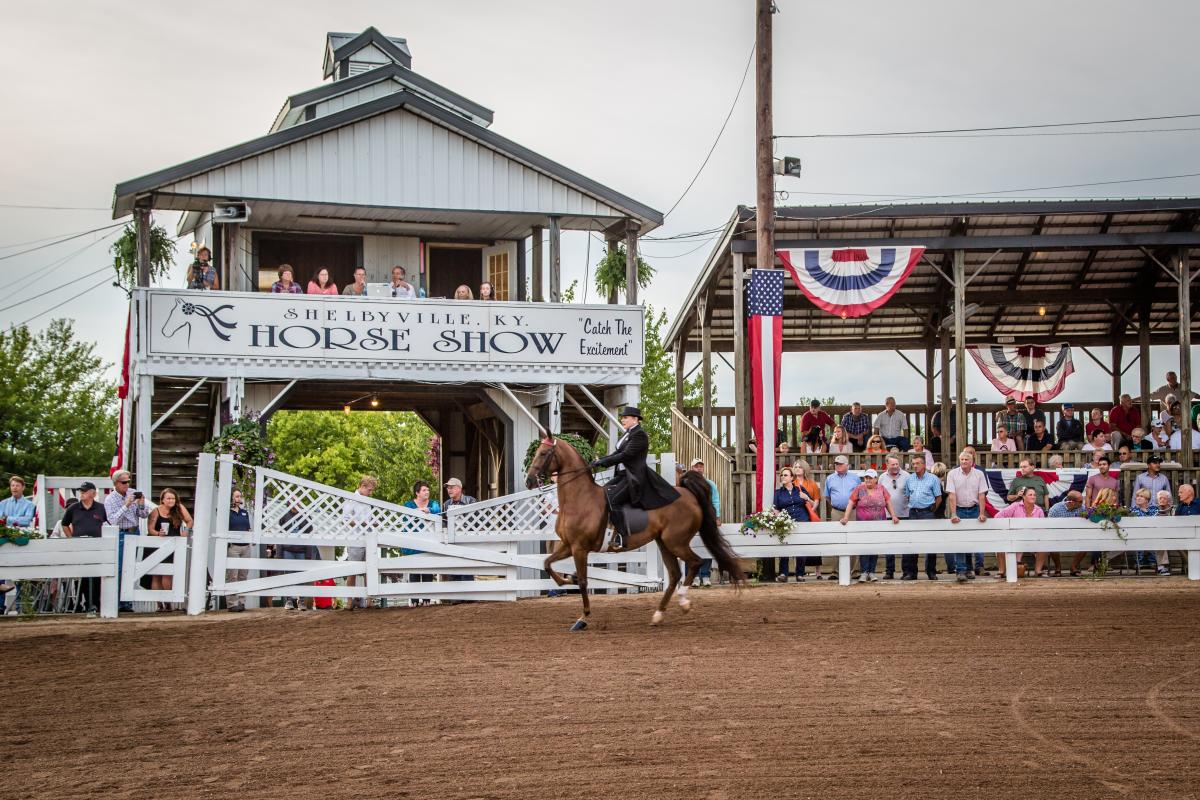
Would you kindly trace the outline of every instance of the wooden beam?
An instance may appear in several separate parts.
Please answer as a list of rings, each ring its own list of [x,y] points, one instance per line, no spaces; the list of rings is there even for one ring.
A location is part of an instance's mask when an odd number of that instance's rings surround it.
[[[681,409],[684,407],[684,384],[685,382],[684,371],[685,366],[684,359],[685,352],[683,348],[683,342],[687,335],[681,335],[676,341],[674,350],[675,370],[675,407]]]
[[[543,287],[543,228],[539,226],[532,226],[531,230],[532,244],[531,279],[531,298],[533,302],[544,302]]]
[[[942,329],[940,345],[941,355],[941,389],[942,393],[940,434],[942,441],[940,460],[948,466],[954,462],[951,456],[952,449],[950,444],[953,433],[949,428],[950,414],[950,357],[949,353],[950,333],[948,329]]]
[[[1078,293],[1086,279],[1098,254],[1098,249],[1091,247],[1080,269],[1073,281],[1070,294]],[[1067,299],[1059,309],[1051,329],[1051,339],[1057,337],[1059,329],[1071,303],[1078,303],[1083,301],[1077,299],[1073,300]],[[1100,230],[1100,235],[1107,235],[1112,223],[1113,215],[1108,213],[1102,222]]]
[[[750,424],[749,413],[749,404],[746,390],[748,382],[747,339],[745,333],[744,288],[744,256],[736,252],[733,256],[733,300],[734,308],[732,349],[734,356],[734,386],[737,429],[735,433],[738,470],[748,469],[750,460],[748,448]]]
[[[633,220],[627,220],[626,247],[626,305],[637,305],[639,288],[638,283],[638,235],[640,231],[640,224]]]
[[[832,339],[810,339],[799,332],[785,330],[782,352],[876,352],[887,350],[919,351],[927,346],[928,338],[921,336],[876,337],[875,341],[867,342],[860,337]],[[1074,347],[1111,347],[1113,340],[1106,334],[1090,334],[1068,337]],[[712,345],[714,353],[733,353],[738,348],[734,340],[727,331],[719,333],[714,329]],[[1045,344],[1048,338],[1044,333],[1011,337],[1011,342],[1006,341],[1006,345]],[[1178,342],[1177,333],[1152,333],[1150,345],[1155,346],[1176,346]],[[966,345],[988,345],[996,343],[987,333],[967,335]],[[1138,338],[1135,333],[1117,338],[1125,346],[1138,346]],[[690,342],[685,345],[685,351],[699,353],[701,349],[700,342]],[[1193,327],[1196,334],[1200,334],[1200,325],[1193,321]]]
[[[149,287],[151,280],[151,248],[150,244],[151,218],[151,210],[147,208],[139,208],[134,213],[135,225],[137,264],[136,286],[141,287]],[[223,286],[229,285],[223,282]]]
[[[561,230],[558,216],[550,216],[549,267],[549,301],[557,304],[561,299],[560,285],[561,281]]]
[[[712,384],[711,380],[712,364],[711,331],[712,332],[711,316],[707,311],[707,295],[700,295],[697,313],[697,317],[701,325],[702,349],[701,353],[702,387],[702,429],[707,436],[712,436]]]
[[[1114,342],[1111,349],[1111,357],[1112,367],[1111,371],[1113,404],[1114,407],[1118,404],[1121,396],[1122,376],[1123,372],[1121,366],[1123,358],[1123,349],[1121,344]]]
[[[1184,419],[1180,421],[1182,461],[1185,468],[1192,469],[1194,465],[1194,455],[1192,445],[1191,402],[1192,388],[1191,381],[1192,377],[1191,364],[1190,287],[1191,279],[1188,248],[1181,247],[1176,251],[1171,265],[1175,274],[1179,276],[1178,289],[1179,296],[1178,309],[1180,323],[1179,328],[1179,354],[1180,360],[1179,377],[1180,387],[1179,398]]]
[[[895,238],[839,237],[824,239],[781,240],[775,243],[778,249],[898,247],[920,244],[926,246],[928,252],[934,253],[961,250],[972,252],[999,250],[1010,252],[1029,250],[1041,251],[1056,250],[1133,249],[1140,247],[1200,247],[1200,233],[1182,233],[1161,232],[1157,233],[1056,234],[1036,236],[1026,235],[997,235],[928,237],[912,236]],[[746,240],[733,240],[734,252],[754,252],[754,243]]]
[[[1151,409],[1150,397],[1152,390],[1151,384],[1149,350],[1150,346],[1150,331],[1151,309],[1149,303],[1142,303],[1139,307],[1138,345],[1139,349],[1139,395],[1142,421],[1148,433],[1150,431]]]
[[[953,256],[954,297],[953,306],[954,321],[955,379],[956,402],[960,412],[956,416],[956,440],[960,447],[967,443],[967,414],[963,413],[967,406],[965,336],[965,293],[966,287],[965,264],[965,251],[957,250]]]
[[[1020,282],[1026,271],[1034,251],[1030,250],[1022,252],[1015,271],[1008,281],[1006,292],[1015,293],[1019,287]],[[989,329],[994,336],[999,321],[1005,310],[1005,305],[998,305],[994,313]],[[1041,215],[1034,227],[1034,235],[1040,235],[1044,228],[1045,216]],[[1046,301],[1039,301],[1040,305]]]
[[[607,239],[607,251],[609,254],[618,252],[620,245],[620,238],[611,237]],[[606,301],[609,304],[617,304],[618,300],[618,291],[615,286],[610,288]]]

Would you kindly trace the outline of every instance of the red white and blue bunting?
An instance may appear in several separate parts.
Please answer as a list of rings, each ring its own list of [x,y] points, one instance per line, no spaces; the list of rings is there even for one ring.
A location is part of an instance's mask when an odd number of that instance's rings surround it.
[[[1073,368],[1070,347],[1066,342],[1049,345],[1002,346],[998,345],[968,346],[967,350],[990,383],[1005,396],[1010,396],[1021,400],[1032,395],[1040,402],[1049,401],[1061,393],[1065,387],[1066,378],[1073,373]]]
[[[1094,469],[1083,468],[1079,469],[1037,470],[1033,473],[1039,476],[1046,482],[1051,505],[1063,499],[1068,492],[1073,490],[1083,493],[1088,477],[1099,472]],[[1021,473],[1017,469],[984,469],[989,486],[986,503],[989,515],[993,516],[1009,505],[1007,497],[1014,479]],[[1110,477],[1119,477],[1119,472],[1115,470],[1110,472]],[[981,460],[987,460],[987,453],[980,453]]]
[[[905,281],[924,252],[925,247],[884,247],[880,248],[779,250],[777,254],[802,292],[818,307],[843,318],[864,316],[886,303]]]

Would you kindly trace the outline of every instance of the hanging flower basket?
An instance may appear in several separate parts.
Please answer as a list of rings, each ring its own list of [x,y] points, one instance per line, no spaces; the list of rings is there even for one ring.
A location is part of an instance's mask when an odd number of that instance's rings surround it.
[[[36,531],[28,529],[17,528],[6,525],[0,525],[0,546],[7,544],[13,544],[19,546],[27,545],[31,540],[41,538],[40,534]]]

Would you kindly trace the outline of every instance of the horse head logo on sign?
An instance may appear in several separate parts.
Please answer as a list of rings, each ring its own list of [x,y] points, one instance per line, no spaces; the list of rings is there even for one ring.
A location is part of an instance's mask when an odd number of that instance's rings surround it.
[[[192,316],[199,316],[206,321],[215,335],[224,341],[229,342],[232,336],[226,332],[236,329],[237,323],[220,319],[221,312],[234,308],[230,303],[213,308],[196,303],[186,301],[182,298],[177,298],[161,329],[162,335],[166,338],[172,338],[186,328],[186,341],[190,347],[192,332]]]

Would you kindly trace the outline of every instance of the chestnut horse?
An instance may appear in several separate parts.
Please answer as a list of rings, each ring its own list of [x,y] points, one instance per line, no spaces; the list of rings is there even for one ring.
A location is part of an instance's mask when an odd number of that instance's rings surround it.
[[[587,582],[588,555],[600,549],[608,523],[608,512],[603,489],[595,482],[589,466],[570,444],[546,435],[532,458],[525,484],[530,488],[540,485],[550,473],[557,472],[559,512],[555,530],[560,540],[545,560],[544,568],[558,585],[574,584],[579,587],[584,613],[570,629],[575,632],[586,628],[590,610]],[[637,549],[654,541],[660,549],[668,574],[667,584],[658,608],[653,614],[651,625],[659,624],[678,584],[679,603],[684,613],[690,609],[687,591],[703,560],[690,548],[690,542],[697,533],[721,570],[727,571],[736,587],[745,581],[735,554],[720,533],[707,480],[698,473],[689,471],[682,477],[680,497],[667,506],[647,512],[648,524],[645,530],[631,536],[621,552]],[[572,578],[556,572],[551,564],[568,556],[574,559],[576,576]],[[681,585],[679,559],[686,564],[687,572]]]

